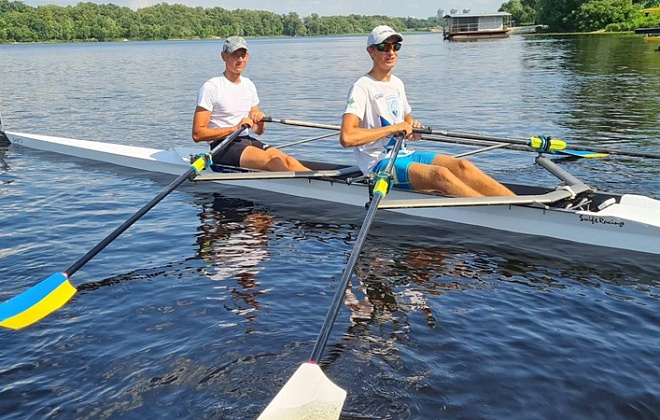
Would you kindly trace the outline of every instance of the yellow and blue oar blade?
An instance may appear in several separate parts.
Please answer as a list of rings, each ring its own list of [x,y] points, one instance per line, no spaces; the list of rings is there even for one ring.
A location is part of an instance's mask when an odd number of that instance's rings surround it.
[[[69,281],[66,273],[55,273],[34,286],[0,305],[0,326],[7,328],[18,330],[30,325],[38,321],[61,307],[70,300],[72,296],[76,293],[76,289]]]
[[[316,363],[303,363],[258,418],[258,420],[301,420],[305,419],[334,420],[339,418],[346,396],[347,392],[328,379]]]
[[[597,158],[608,157],[607,153],[591,151],[589,150],[577,150],[567,149],[567,144],[563,140],[555,139],[543,136],[531,137],[528,145],[533,148],[541,152],[548,152],[553,154],[570,156],[580,158]]]
[[[609,154],[605,153],[598,152],[585,150],[576,150],[566,149],[558,151],[554,152],[554,154],[562,155],[566,155],[579,158],[601,158],[609,156]]]
[[[133,224],[180,185],[205,168],[214,155],[221,153],[248,127],[245,124],[226,138],[210,152],[210,156],[203,155],[197,158],[184,173],[178,177],[127,220],[114,230],[82,257],[63,272],[54,274],[31,288],[0,305],[0,327],[15,329],[21,329],[38,321],[61,307],[76,293],[76,289],[69,281],[69,277],[82,267]]]

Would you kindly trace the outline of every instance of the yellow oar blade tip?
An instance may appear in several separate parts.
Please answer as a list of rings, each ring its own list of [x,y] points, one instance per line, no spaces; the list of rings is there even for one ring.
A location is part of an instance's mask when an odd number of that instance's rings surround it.
[[[0,304],[0,327],[18,330],[33,324],[55,311],[67,303],[76,292],[76,288],[68,281],[68,276],[64,273],[56,273],[34,286],[4,303]]]

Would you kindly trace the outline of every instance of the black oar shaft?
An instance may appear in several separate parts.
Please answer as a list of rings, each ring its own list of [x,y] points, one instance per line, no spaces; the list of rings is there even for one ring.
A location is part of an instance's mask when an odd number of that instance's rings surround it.
[[[364,221],[362,225],[346,266],[345,266],[340,283],[335,294],[329,311],[318,337],[310,357],[310,361],[318,362],[328,341],[331,331],[345,297],[345,292],[357,262],[360,253],[364,244],[379,204],[382,198],[380,195],[375,195],[371,202]]]
[[[83,256],[64,271],[68,276],[72,275],[82,267],[133,224],[163,199],[184,182],[197,172],[196,168],[191,165],[189,169],[178,177],[157,195],[101,241]],[[211,157],[220,153],[229,146],[231,142],[245,130],[246,126],[242,126],[224,140],[210,152]]]
[[[480,134],[448,131],[444,130],[434,130],[427,128],[417,128],[412,131],[419,134],[431,134],[451,138],[477,140],[502,143],[506,143],[518,146],[528,146],[530,140],[526,139],[514,139]],[[618,150],[613,150],[606,148],[576,147],[569,145],[570,150],[579,151],[592,152],[613,155],[656,159],[660,159],[660,154],[641,152]],[[341,126],[314,123],[296,120],[278,119],[267,117],[265,121],[273,122],[287,125],[334,130],[340,130]],[[444,141],[441,139],[424,138],[427,140],[436,141]],[[528,150],[527,148],[519,149],[512,147],[510,149],[521,150]]]
[[[328,341],[332,328],[340,310],[348,284],[351,278],[358,259],[373,221],[380,202],[387,192],[375,192],[362,225],[346,266],[344,268],[340,282],[336,290],[333,300],[310,357],[310,362],[318,362]],[[390,176],[398,153],[403,143],[404,135],[399,135],[391,154],[389,161],[382,173]]]
[[[445,131],[443,130],[434,130],[426,128],[422,129],[414,129],[414,132],[421,134],[429,134],[441,136],[449,138],[466,139],[481,141],[487,141],[501,143],[506,143],[516,145],[528,145],[529,140],[507,138],[470,133]],[[577,147],[571,144],[569,149],[576,151],[584,151],[608,154],[613,155],[634,157],[660,159],[660,154],[649,153],[645,152],[625,151],[614,150],[606,148],[581,147]],[[429,140],[444,141],[439,139],[427,139]]]

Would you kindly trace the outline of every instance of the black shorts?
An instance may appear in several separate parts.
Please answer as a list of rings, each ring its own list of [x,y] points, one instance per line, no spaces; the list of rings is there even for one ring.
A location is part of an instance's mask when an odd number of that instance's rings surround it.
[[[270,146],[250,136],[241,136],[236,139],[220,154],[216,154],[213,158],[213,163],[221,165],[231,166],[240,167],[240,158],[244,150],[249,146],[257,147],[262,150],[267,150]],[[221,140],[213,141],[210,146],[212,149],[223,141]]]

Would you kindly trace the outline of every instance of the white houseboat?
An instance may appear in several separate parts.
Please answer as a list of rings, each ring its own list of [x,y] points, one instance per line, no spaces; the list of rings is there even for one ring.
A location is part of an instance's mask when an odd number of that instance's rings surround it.
[[[444,31],[444,38],[450,40],[467,40],[489,38],[504,38],[509,36],[509,29],[511,25],[511,14],[506,12],[496,12],[494,13],[464,13],[460,14],[450,13],[444,16],[446,23]]]

